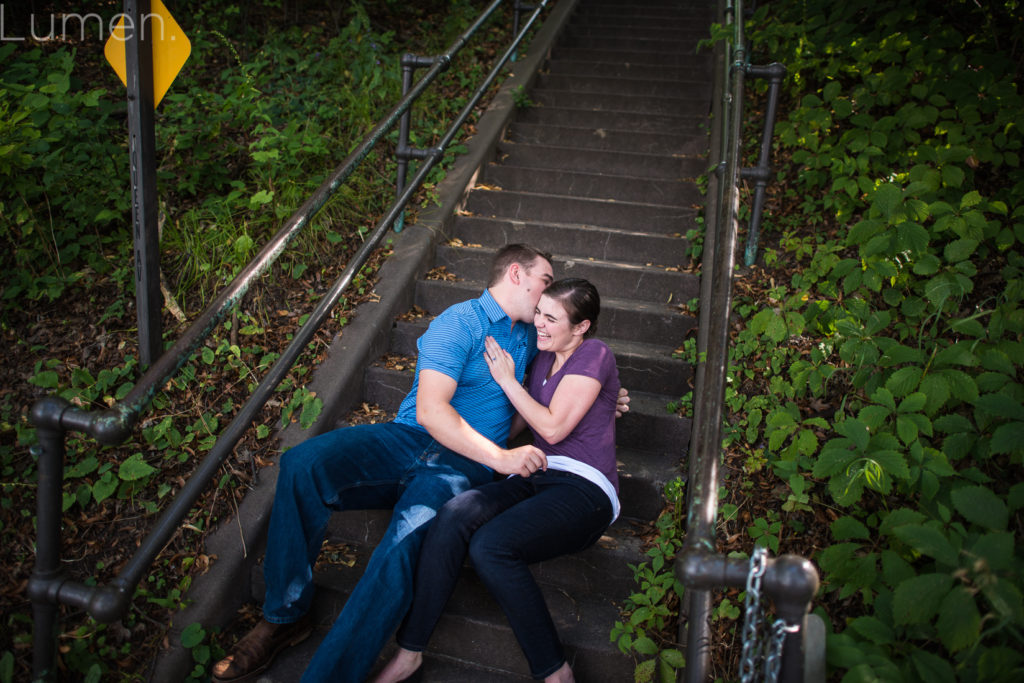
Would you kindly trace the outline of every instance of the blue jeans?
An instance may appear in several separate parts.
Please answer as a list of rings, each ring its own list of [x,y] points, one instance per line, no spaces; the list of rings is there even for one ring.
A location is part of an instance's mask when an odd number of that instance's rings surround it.
[[[291,623],[308,612],[313,596],[312,570],[321,547],[329,517],[335,510],[394,508],[390,524],[343,609],[306,670],[302,681],[363,681],[411,602],[414,574],[423,538],[439,507],[455,495],[492,479],[492,470],[443,447],[421,430],[395,423],[347,427],[319,435],[291,449],[282,456],[270,524],[264,570],[267,583],[264,617],[272,623]]]
[[[533,473],[529,478],[513,477],[484,485],[460,495],[443,506],[428,533],[421,553],[430,560],[420,563],[416,577],[416,589],[412,607],[397,635],[398,643],[407,650],[423,651],[454,589],[467,551],[476,571],[503,610],[528,661],[533,678],[541,679],[557,671],[566,661],[557,633],[541,591],[527,565],[583,550],[595,543],[609,526],[612,516],[612,505],[600,487],[574,474],[551,470]]]

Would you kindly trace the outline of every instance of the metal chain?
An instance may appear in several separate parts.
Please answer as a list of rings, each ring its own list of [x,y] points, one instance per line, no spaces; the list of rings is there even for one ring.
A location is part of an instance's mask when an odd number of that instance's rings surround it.
[[[753,683],[759,670],[759,665],[763,660],[765,683],[776,683],[780,672],[784,642],[788,634],[799,632],[800,624],[789,624],[780,618],[771,625],[768,642],[762,643],[760,639],[762,611],[760,603],[762,578],[766,570],[767,560],[767,550],[763,547],[755,547],[750,559],[750,570],[747,578],[744,623],[742,641],[742,654],[740,664],[740,676],[742,683]]]
[[[759,641],[760,619],[761,615],[760,606],[761,580],[766,570],[766,549],[761,546],[755,548],[750,559],[750,569],[747,579],[746,590],[744,623],[742,641],[743,645],[740,666],[740,675],[742,683],[752,683],[759,667],[757,661],[763,647]]]
[[[765,683],[776,683],[781,667],[784,642],[788,634],[798,632],[800,628],[799,624],[787,624],[783,619],[779,618],[773,624],[771,628],[771,635],[765,661]]]

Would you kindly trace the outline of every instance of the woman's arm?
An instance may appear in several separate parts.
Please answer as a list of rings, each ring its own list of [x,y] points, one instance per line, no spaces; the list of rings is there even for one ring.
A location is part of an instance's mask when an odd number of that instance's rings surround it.
[[[545,406],[535,400],[516,379],[514,362],[511,356],[490,337],[485,340],[486,347],[485,358],[492,375],[521,417],[548,443],[555,444],[569,435],[592,406],[601,390],[601,382],[594,378],[581,375],[564,375],[556,388],[549,406]]]

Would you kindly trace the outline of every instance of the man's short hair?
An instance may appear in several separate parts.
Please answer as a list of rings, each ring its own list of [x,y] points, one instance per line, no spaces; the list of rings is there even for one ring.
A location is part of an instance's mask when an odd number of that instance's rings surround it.
[[[490,281],[487,286],[490,287],[500,282],[506,270],[514,263],[518,263],[527,270],[534,265],[537,258],[542,258],[551,263],[551,254],[524,244],[508,244],[498,250],[493,258]]]

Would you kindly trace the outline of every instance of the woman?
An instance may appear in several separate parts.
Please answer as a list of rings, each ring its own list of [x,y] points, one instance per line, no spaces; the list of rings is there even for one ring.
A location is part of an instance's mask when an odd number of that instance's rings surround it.
[[[534,678],[559,683],[574,680],[544,599],[527,565],[585,549],[597,541],[619,513],[615,451],[615,414],[619,383],[614,355],[602,341],[592,338],[601,304],[596,288],[584,279],[565,279],[548,286],[538,304],[534,318],[539,353],[531,365],[525,387],[516,382],[512,357],[488,338],[485,359],[493,375],[518,412],[514,432],[526,424],[533,433],[535,444],[547,454],[547,468],[526,478],[514,476],[469,490],[446,503],[433,523],[420,553],[430,561],[420,562],[412,607],[396,637],[401,648],[375,681],[381,683],[418,680],[422,672],[422,652],[455,586],[467,551],[479,576],[501,605],[526,656]]]

